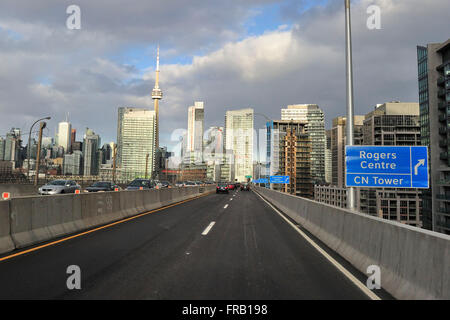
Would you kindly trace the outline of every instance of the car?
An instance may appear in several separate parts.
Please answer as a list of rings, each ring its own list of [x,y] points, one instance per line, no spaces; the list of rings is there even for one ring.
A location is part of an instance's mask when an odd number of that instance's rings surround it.
[[[184,183],[182,182],[178,182],[174,184],[176,185],[174,186],[179,187],[184,187]]]
[[[126,190],[142,190],[140,189],[147,190],[152,189],[156,187],[156,183],[152,180],[148,179],[143,179],[139,178],[134,180],[127,186]]]
[[[156,185],[160,188],[172,188],[172,185],[167,181],[161,181]]]
[[[231,190],[235,190],[236,187],[234,183],[229,183],[228,185],[228,189]]]
[[[81,188],[75,181],[71,180],[55,180],[53,181],[48,183],[44,185],[38,189],[38,193],[41,195],[51,195],[60,194],[75,193],[76,190],[81,190]]]
[[[220,193],[229,193],[229,189],[227,184],[223,183],[219,183],[216,188],[216,192],[217,194]]]
[[[241,184],[240,189],[242,191],[250,191],[250,187],[249,184]]]
[[[194,182],[190,181],[186,181],[185,183],[184,181],[184,187],[194,187],[198,185]]]
[[[102,192],[113,191],[117,188],[121,189],[120,188],[112,182],[103,181],[97,182],[94,183],[90,186],[85,189],[86,192]]]

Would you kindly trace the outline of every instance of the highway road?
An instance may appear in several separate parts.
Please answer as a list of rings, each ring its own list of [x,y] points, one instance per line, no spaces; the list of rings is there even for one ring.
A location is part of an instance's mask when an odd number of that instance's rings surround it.
[[[212,194],[153,212],[135,219],[44,247],[31,252],[0,260],[0,299],[228,299],[368,299],[368,296],[322,255],[276,212],[253,192],[238,191],[228,194]],[[65,284],[69,276],[66,272],[69,265],[78,265],[81,271],[81,289],[69,290]]]

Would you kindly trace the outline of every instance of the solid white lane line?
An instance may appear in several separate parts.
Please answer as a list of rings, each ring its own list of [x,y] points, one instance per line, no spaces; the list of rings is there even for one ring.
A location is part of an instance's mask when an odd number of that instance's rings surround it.
[[[353,283],[371,299],[374,300],[381,300],[381,298],[377,296],[374,292],[369,289],[338,262],[317,244],[306,234],[288,219],[277,209],[260,195],[257,192],[256,194],[265,202],[286,221],[290,225],[309,243],[331,263],[349,279]]]
[[[208,226],[203,232],[202,235],[207,235],[212,228],[214,226],[215,222],[211,222]]]
[[[232,199],[234,198],[230,198],[230,201],[234,200]]]
[[[227,203],[224,207],[225,210],[229,205]]]

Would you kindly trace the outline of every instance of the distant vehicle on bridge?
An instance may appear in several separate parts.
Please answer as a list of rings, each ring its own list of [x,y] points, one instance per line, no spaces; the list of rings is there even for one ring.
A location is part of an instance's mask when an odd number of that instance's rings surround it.
[[[161,181],[157,183],[157,186],[160,188],[172,188],[172,184],[171,186],[170,182],[166,181]]]
[[[156,183],[152,180],[148,179],[143,179],[139,178],[134,180],[127,186],[126,190],[146,190],[153,189],[156,187]]]
[[[243,183],[245,184],[241,184],[240,189],[242,191],[250,191],[250,185],[247,183]]]
[[[229,183],[228,186],[228,190],[235,190],[236,189],[236,185],[233,183]]]
[[[51,182],[50,182],[43,186],[38,189],[38,193],[41,195],[51,195],[60,194],[75,193],[76,190],[81,190],[81,187],[75,181],[71,180],[55,180]]]
[[[217,187],[216,188],[216,193],[229,193],[228,185],[225,183],[219,183]]]
[[[99,181],[101,182],[96,182],[94,183],[90,186],[85,189],[86,192],[102,192],[113,191],[117,188],[121,188],[112,182],[104,181]]]

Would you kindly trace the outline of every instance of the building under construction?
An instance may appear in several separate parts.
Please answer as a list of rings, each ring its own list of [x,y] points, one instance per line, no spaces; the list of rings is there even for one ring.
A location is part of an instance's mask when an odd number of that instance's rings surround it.
[[[311,158],[312,146],[310,137],[306,132],[306,123],[302,121],[277,120],[269,122],[267,127],[268,131],[267,137],[268,141],[268,154],[270,170],[270,175],[284,175],[290,177],[289,184],[272,184],[270,188],[299,196],[309,198],[313,198],[313,188],[311,172]]]

